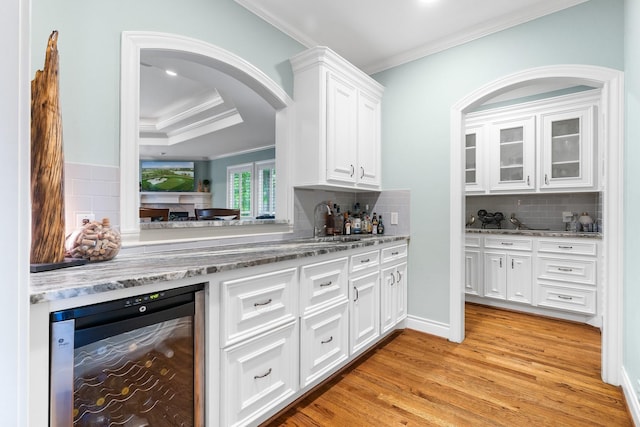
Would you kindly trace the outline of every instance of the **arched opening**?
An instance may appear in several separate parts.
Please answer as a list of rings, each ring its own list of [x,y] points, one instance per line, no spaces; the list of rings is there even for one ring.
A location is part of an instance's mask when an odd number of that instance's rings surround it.
[[[621,71],[601,67],[581,65],[560,65],[535,68],[512,74],[494,81],[474,91],[458,102],[451,108],[451,174],[450,179],[451,191],[450,210],[452,221],[450,236],[450,341],[463,342],[465,325],[464,316],[464,228],[465,220],[463,211],[465,202],[464,177],[464,114],[495,95],[541,81],[557,79],[570,79],[576,84],[583,84],[601,88],[601,107],[604,120],[604,129],[601,142],[604,146],[604,181],[603,222],[605,233],[603,239],[603,254],[601,261],[604,271],[602,335],[602,377],[605,382],[619,386],[622,363],[622,296],[623,202],[622,198],[623,180],[623,75]]]
[[[245,60],[223,49],[203,41],[183,36],[165,33],[128,31],[122,33],[121,48],[121,100],[120,123],[120,172],[121,232],[125,243],[138,241],[140,232],[138,213],[139,199],[139,169],[140,59],[142,50],[156,50],[197,57],[201,64],[228,75],[245,85],[260,96],[275,109],[275,127],[276,167],[278,171],[277,192],[279,200],[276,210],[276,218],[292,220],[292,191],[289,184],[288,166],[290,155],[290,133],[289,107],[293,102],[284,90],[260,70]]]

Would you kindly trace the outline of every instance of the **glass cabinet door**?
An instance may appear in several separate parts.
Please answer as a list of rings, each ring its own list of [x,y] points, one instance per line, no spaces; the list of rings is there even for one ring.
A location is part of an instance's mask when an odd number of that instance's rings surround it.
[[[486,168],[483,167],[483,138],[484,130],[483,126],[473,126],[466,129],[464,152],[465,154],[465,190],[469,193],[477,193],[485,191],[484,182],[484,175]]]
[[[589,187],[593,185],[593,157],[592,128],[593,107],[577,110],[543,115],[542,136],[542,158],[540,182],[540,188]]]
[[[466,134],[465,141],[465,184],[475,184],[477,181],[477,160],[476,156],[477,150],[476,140],[477,138],[476,133]]]
[[[525,119],[493,123],[490,145],[491,145],[492,183],[491,190],[526,190],[535,188],[534,170],[535,160],[535,120],[533,116]]]

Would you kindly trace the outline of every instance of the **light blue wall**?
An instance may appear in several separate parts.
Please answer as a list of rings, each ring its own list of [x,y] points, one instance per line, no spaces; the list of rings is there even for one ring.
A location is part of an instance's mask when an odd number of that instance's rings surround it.
[[[292,91],[292,74],[288,58],[304,49],[301,45],[255,16],[231,0],[111,0],[107,1],[87,0],[32,0],[32,77],[37,69],[42,69],[47,41],[52,30],[59,30],[58,48],[60,56],[60,100],[62,107],[63,134],[66,161],[114,166],[119,165],[119,102],[120,48],[121,32],[125,30],[157,31],[184,35],[207,41],[239,55],[263,71],[291,95]]]
[[[630,379],[633,388],[638,394],[640,375],[640,262],[640,239],[637,238],[638,216],[640,212],[640,171],[637,166],[640,162],[640,87],[640,0],[625,0],[625,78],[626,100],[626,142],[624,158],[625,164],[625,188],[624,195],[625,229],[629,231],[625,240],[624,303],[624,367]]]
[[[374,75],[375,79],[385,86],[382,126],[383,188],[409,188],[411,192],[411,250],[409,272],[409,313],[419,317],[449,324],[449,175],[450,107],[470,92],[500,77],[528,68],[553,64],[580,63],[623,69],[623,0],[592,0],[566,10]]]
[[[213,192],[213,207],[226,207],[226,183],[227,179],[226,172],[227,167],[252,162],[275,159],[275,149],[268,149],[252,153],[245,154],[213,160],[209,162],[209,172],[211,177],[212,183],[211,191]]]

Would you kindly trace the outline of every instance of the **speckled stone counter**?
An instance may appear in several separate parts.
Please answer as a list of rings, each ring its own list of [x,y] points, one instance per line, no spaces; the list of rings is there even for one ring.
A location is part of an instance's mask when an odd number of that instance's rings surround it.
[[[240,220],[211,220],[189,221],[167,221],[145,222],[140,222],[140,230],[173,229],[199,228],[206,227],[230,227],[235,226],[258,225],[283,224],[288,224],[288,220],[268,219],[244,219]]]
[[[537,237],[551,237],[574,238],[583,238],[602,239],[602,233],[590,232],[581,233],[575,232],[554,231],[544,230],[526,230],[504,229],[490,229],[468,228],[464,230],[466,233],[485,234],[512,235],[517,235]]]
[[[188,249],[147,254],[135,254],[119,255],[113,260],[57,270],[30,274],[30,299],[32,304],[106,292],[113,290],[206,275],[219,272],[320,255],[360,248],[371,247],[397,241],[407,240],[408,236],[361,237],[358,241],[356,236],[349,238],[304,239],[243,245],[218,246],[209,248]]]

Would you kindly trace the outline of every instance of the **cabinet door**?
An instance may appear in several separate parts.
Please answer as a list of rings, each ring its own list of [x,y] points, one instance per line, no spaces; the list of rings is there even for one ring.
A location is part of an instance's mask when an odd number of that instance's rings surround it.
[[[394,290],[395,291],[394,296],[395,325],[396,325],[407,317],[407,291],[408,287],[407,280],[407,263],[404,262],[396,266],[396,282]]]
[[[227,426],[248,425],[272,408],[276,406],[295,393],[298,389],[298,351],[299,347],[297,322],[293,322],[229,348],[223,350],[222,384],[221,425]]]
[[[465,252],[465,292],[466,294],[482,296],[481,281],[481,275],[480,254],[479,250],[466,249]]]
[[[396,270],[395,266],[382,269],[381,274],[380,304],[381,324],[382,334],[393,328],[395,324],[395,316],[394,297],[396,281],[396,276],[395,274]]]
[[[358,137],[357,154],[358,158],[357,181],[359,186],[379,188],[381,182],[380,171],[381,140],[380,139],[380,100],[370,96],[363,92],[359,92],[358,101]]]
[[[354,279],[350,279],[350,341],[351,355],[355,354],[363,350],[376,340],[380,334],[380,321],[379,288],[380,274],[378,269],[376,271]]]
[[[316,314],[301,319],[301,338],[300,355],[301,387],[303,388],[318,380],[339,366],[343,362],[349,357],[348,301],[345,301]]]
[[[490,143],[491,157],[491,190],[531,190],[535,189],[534,167],[535,163],[535,117],[530,117],[522,119],[501,122],[492,124]]]
[[[506,299],[506,275],[505,271],[506,263],[506,255],[503,253],[484,253],[484,283],[485,287],[484,292],[484,296],[503,300]]]
[[[542,115],[542,138],[541,171],[539,179],[539,185],[541,189],[565,188],[573,188],[577,187],[588,188],[596,186],[595,179],[593,156],[594,149],[593,136],[593,121],[594,111],[593,107],[576,110]]]
[[[506,271],[507,277],[507,300],[512,301],[530,303],[532,302],[532,263],[530,255],[512,254],[507,255],[507,267]]]
[[[326,110],[327,120],[326,124],[327,158],[327,180],[342,184],[355,184],[357,177],[357,111],[358,105],[357,90],[352,84],[331,73],[327,73],[327,106]]]
[[[484,192],[484,174],[485,169],[483,163],[483,135],[484,129],[482,126],[467,128],[465,139],[465,188],[466,192]]]

